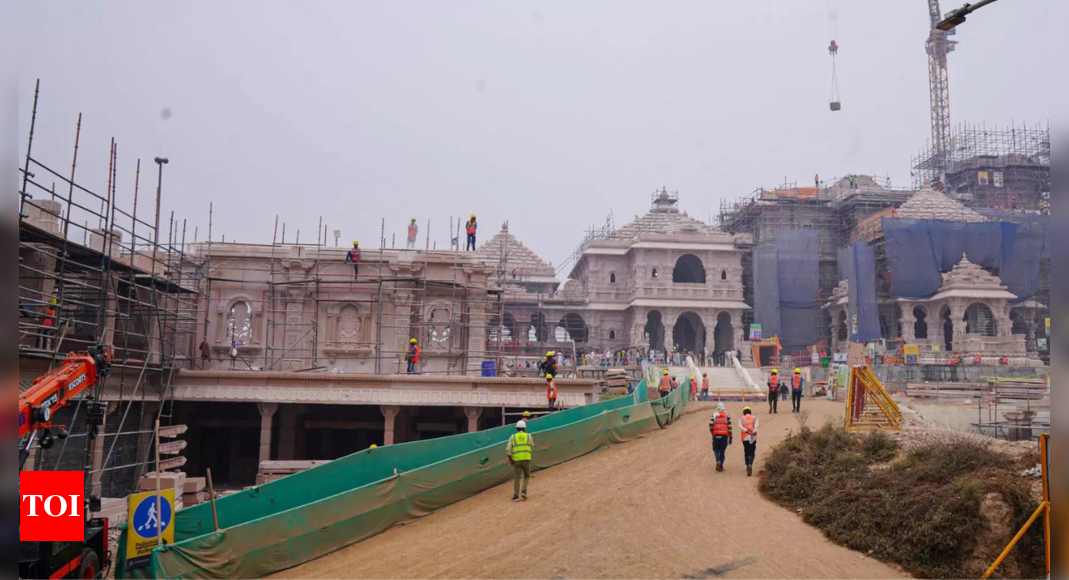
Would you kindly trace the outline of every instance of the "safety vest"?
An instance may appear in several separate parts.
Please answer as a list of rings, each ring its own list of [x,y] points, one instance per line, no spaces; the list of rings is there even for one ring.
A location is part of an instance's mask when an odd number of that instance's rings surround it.
[[[532,461],[532,448],[530,435],[525,432],[518,432],[512,436],[512,459],[515,461]]]
[[[697,384],[696,380],[691,379],[690,381],[691,389],[691,393],[696,393],[697,391]]]
[[[751,414],[752,415],[744,415],[741,421],[744,439],[748,438],[749,442],[757,438],[757,418]]]
[[[547,386],[547,399],[552,400],[557,400],[557,387],[554,381],[550,381]]]
[[[421,350],[418,345],[413,345],[411,352],[411,362],[416,363],[420,363],[420,358]]]
[[[802,386],[803,380],[800,375],[796,375],[792,377],[792,387],[793,391],[797,393],[802,391]]]
[[[975,364],[980,365],[982,362],[982,357],[978,355],[978,356],[975,357]]]
[[[710,381],[707,377],[703,379],[702,388],[705,392],[706,391],[710,390]]]
[[[417,225],[413,223],[409,225],[408,232],[408,239],[413,240],[417,239]]]
[[[467,229],[467,231],[466,229],[468,235],[475,235],[477,230],[477,227],[475,222],[468,222]]]
[[[779,391],[779,375],[772,375],[769,380],[770,388],[771,391]]]
[[[361,255],[361,250],[358,248],[354,248],[352,251],[352,258],[354,262],[356,262],[360,261]]]
[[[661,391],[671,391],[671,380],[669,376],[664,376],[661,381],[660,388]]]
[[[719,413],[713,417],[712,433],[714,437],[719,436],[730,436],[731,432],[731,424],[726,412],[722,413]]]
[[[42,325],[47,328],[51,328],[54,322],[55,310],[51,308],[47,308],[45,315],[45,319],[43,321]]]

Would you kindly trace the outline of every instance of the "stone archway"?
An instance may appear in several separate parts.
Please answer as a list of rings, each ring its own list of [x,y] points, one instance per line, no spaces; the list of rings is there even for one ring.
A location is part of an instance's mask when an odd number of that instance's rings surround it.
[[[673,283],[702,284],[706,283],[706,273],[705,268],[700,258],[691,254],[685,254],[677,260],[673,273]]]
[[[993,311],[985,304],[977,302],[970,305],[966,310],[963,320],[965,322],[967,334],[978,334],[985,337],[992,337],[997,336],[997,323]]]
[[[648,338],[649,346],[652,350],[665,351],[665,331],[662,313],[656,310],[648,311],[646,324],[644,328],[644,335]]]
[[[696,353],[700,352],[704,349],[705,341],[705,327],[700,316],[693,312],[685,312],[679,316],[673,330],[673,338],[676,348],[685,352]]]
[[[567,338],[578,344],[587,343],[589,336],[589,332],[586,323],[582,316],[576,313],[569,313],[562,318],[558,324],[558,330],[557,335],[559,340],[560,334],[559,330],[562,328]]]
[[[927,310],[921,306],[913,307],[913,315],[915,320],[914,325],[914,336],[916,340],[926,340],[929,338],[928,333],[928,321],[927,323],[928,314]]]
[[[723,353],[735,350],[735,335],[732,317],[729,313],[725,312],[718,313],[714,335],[715,351]]]

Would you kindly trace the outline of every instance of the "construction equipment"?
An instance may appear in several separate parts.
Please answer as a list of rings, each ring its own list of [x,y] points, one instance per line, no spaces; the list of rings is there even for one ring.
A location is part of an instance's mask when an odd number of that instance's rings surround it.
[[[828,5],[828,33],[831,39],[828,49],[832,62],[832,74],[830,104],[830,110],[834,112],[841,110],[841,98],[839,92],[837,73],[837,59],[839,47],[835,39],[839,38],[838,31],[838,4],[837,0],[829,0]]]
[[[900,430],[904,420],[897,404],[873,372],[866,366],[856,366],[851,369],[850,381],[847,393],[847,412],[845,426],[847,431],[878,430]]]
[[[929,65],[931,126],[934,169],[941,180],[947,169],[948,158],[951,148],[951,129],[948,60],[948,54],[955,50],[957,42],[948,39],[955,31],[945,31],[938,28],[943,19],[940,8],[939,0],[927,0],[930,20],[930,33],[926,43]]]
[[[100,391],[111,369],[111,350],[104,346],[97,346],[78,354],[71,353],[58,368],[37,379],[32,386],[19,396],[19,452],[20,472],[24,467],[39,433],[43,433],[38,444],[43,449],[49,449],[54,445],[56,438],[65,439],[70,435],[66,426],[52,424],[52,420],[58,410],[68,406],[79,395],[86,394],[87,419],[86,455],[91,452],[92,442],[98,435],[99,428],[103,423],[105,407],[99,400]],[[84,510],[84,534],[82,542],[19,542],[19,578],[105,578],[110,564],[107,533],[109,527],[107,518],[90,518],[91,513],[100,511],[100,499],[88,494],[90,478],[87,473],[85,496],[88,500]]]

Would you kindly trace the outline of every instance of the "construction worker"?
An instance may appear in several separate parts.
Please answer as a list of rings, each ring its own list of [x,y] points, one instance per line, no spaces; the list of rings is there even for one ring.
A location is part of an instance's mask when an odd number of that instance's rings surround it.
[[[709,424],[710,432],[713,438],[712,445],[716,463],[716,472],[723,472],[726,455],[727,447],[733,444],[733,434],[731,418],[727,413],[725,405],[721,403],[717,406],[717,411],[712,417]]]
[[[48,299],[48,303],[41,319],[41,324],[42,328],[35,341],[37,350],[51,350],[52,336],[56,320],[56,306],[58,302],[56,298],[53,297]]]
[[[531,465],[533,454],[533,437],[526,432],[527,422],[522,420],[516,424],[517,432],[510,437],[506,450],[507,457],[514,470],[514,495],[511,501],[516,502],[527,499],[528,486],[531,476]],[[523,480],[522,492],[520,484],[521,476]]]
[[[551,351],[546,353],[546,359],[540,363],[538,369],[541,375],[551,375],[555,378],[559,373],[559,369],[554,352]]]
[[[740,431],[742,438],[744,449],[744,454],[748,477],[752,477],[753,473],[753,465],[755,461],[756,454],[758,427],[758,419],[754,416],[751,407],[746,407],[743,411],[743,416],[740,422]]]
[[[789,389],[787,381],[780,381],[779,386],[780,384],[780,388],[781,402],[787,403],[788,397]]]
[[[815,187],[819,189],[820,187],[820,178],[819,174],[815,174],[814,178],[815,182]]]
[[[690,401],[697,401],[698,386],[697,381],[692,375],[688,380],[689,385],[690,389]]]
[[[412,217],[407,232],[407,250],[415,250],[416,240],[418,236],[418,232],[417,217]]]
[[[410,341],[410,348],[406,358],[408,364],[407,371],[408,374],[416,374],[416,366],[420,361],[421,348],[418,345],[418,340],[413,337]]]
[[[779,373],[779,369],[772,369],[767,385],[768,385],[768,390],[769,414],[778,414],[778,407],[780,387]]]
[[[710,381],[708,377],[707,373],[703,373],[702,387],[701,394],[701,400],[706,401],[709,399],[710,385]]]
[[[345,260],[346,263],[352,263],[354,268],[354,279],[358,279],[359,275],[359,264],[361,253],[359,246],[359,241],[353,240],[353,247],[347,254]]]
[[[475,251],[476,247],[477,219],[475,214],[471,214],[469,221],[465,225],[467,237],[467,245],[466,247],[467,251]]]
[[[669,375],[669,370],[664,370],[660,385],[659,386],[659,394],[662,399],[664,399],[668,397],[672,389],[672,381]]]
[[[982,358],[981,354],[977,353],[974,359],[974,362],[976,366],[981,366],[982,364]]]
[[[800,368],[796,368],[791,382],[791,388],[793,408],[793,413],[800,413],[804,387],[804,380],[802,376],[802,372]]]
[[[555,377],[551,374],[546,374],[547,386],[547,392],[548,410],[551,412],[556,410],[557,396],[557,387],[555,381]]]
[[[528,411],[524,411],[522,415],[522,420],[527,421],[533,420],[532,419],[532,414]]]
[[[1000,360],[1000,366],[1009,366],[1009,361],[1008,357],[1004,356],[1002,356]]]

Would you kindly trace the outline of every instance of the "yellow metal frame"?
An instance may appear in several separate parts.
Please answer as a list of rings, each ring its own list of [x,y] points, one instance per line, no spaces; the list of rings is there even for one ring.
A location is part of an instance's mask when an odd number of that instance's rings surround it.
[[[882,430],[900,430],[904,419],[897,404],[883,385],[872,371],[866,366],[853,366],[851,370],[850,382],[847,389],[847,401],[845,427],[847,431]],[[853,417],[853,410],[859,396],[865,398],[866,407],[873,403],[883,417],[883,420],[872,421],[863,419],[855,421]]]
[[[1042,434],[1040,438],[1040,443],[1044,501],[988,570],[981,580],[988,580],[1005,560],[1031,527],[1042,515],[1045,519],[1044,525],[1045,539],[1046,566],[1049,577],[1051,572],[1050,561],[1050,501],[1048,481],[1048,464],[1049,434]]]

